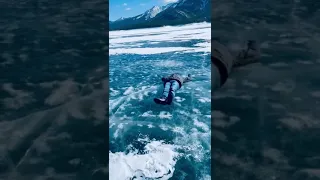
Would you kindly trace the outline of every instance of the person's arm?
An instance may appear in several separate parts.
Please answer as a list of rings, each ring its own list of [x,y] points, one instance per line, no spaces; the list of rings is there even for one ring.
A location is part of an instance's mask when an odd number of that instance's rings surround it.
[[[261,57],[260,48],[260,47],[257,42],[253,40],[249,40],[247,44],[247,50],[245,56],[245,58],[249,59],[250,62],[255,61],[256,61]]]
[[[260,48],[258,44],[254,41],[249,41],[247,45],[247,49],[241,50],[236,57],[235,63],[234,63],[233,67],[237,67],[242,66],[249,64],[258,62],[261,56]]]
[[[184,83],[191,81],[192,81],[192,78],[190,74],[187,74],[189,75],[185,78],[184,79]]]
[[[237,58],[238,63],[235,63],[234,66],[235,67],[243,66],[249,64],[254,63],[259,61],[257,60],[259,60],[261,56],[259,51],[254,51],[250,49],[246,50],[242,50],[238,55],[236,58]]]

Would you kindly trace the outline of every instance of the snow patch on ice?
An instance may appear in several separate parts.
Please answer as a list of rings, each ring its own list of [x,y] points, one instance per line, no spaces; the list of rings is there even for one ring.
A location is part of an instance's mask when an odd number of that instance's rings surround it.
[[[175,146],[170,144],[166,144],[161,141],[152,141],[145,146],[144,154],[139,154],[135,151],[131,151],[130,153],[126,154],[123,152],[117,152],[115,153],[109,152],[109,176],[110,180],[123,180],[132,179],[135,177],[139,179],[155,179],[166,180],[172,177],[175,169],[175,164],[176,164],[179,153],[175,151]]]
[[[169,112],[161,111],[159,115],[159,118],[162,119],[171,119],[172,117],[172,116]]]

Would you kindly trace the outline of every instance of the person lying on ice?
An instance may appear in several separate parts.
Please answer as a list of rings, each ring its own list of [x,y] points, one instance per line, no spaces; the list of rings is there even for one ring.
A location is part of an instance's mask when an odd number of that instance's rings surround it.
[[[183,84],[192,80],[191,76],[189,73],[187,77],[185,77],[177,72],[166,77],[163,77],[162,80],[164,84],[164,88],[163,90],[162,97],[158,98],[154,98],[154,101],[159,104],[166,104],[170,105],[171,104],[177,90],[181,88]]]

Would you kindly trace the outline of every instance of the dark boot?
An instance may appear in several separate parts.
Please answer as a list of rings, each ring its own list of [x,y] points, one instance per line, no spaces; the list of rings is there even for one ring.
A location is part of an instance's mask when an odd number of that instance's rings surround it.
[[[170,89],[170,91],[166,100],[166,103],[169,105],[172,103],[174,96],[172,91]]]
[[[167,104],[167,99],[165,98],[154,98],[154,102],[158,104],[163,104],[163,105]]]

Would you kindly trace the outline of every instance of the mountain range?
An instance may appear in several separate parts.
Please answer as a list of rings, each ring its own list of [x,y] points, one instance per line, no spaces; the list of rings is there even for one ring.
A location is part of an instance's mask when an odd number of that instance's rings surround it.
[[[167,25],[174,25],[190,23],[197,22],[210,21],[211,17],[211,5],[210,0],[179,0],[178,2],[169,4],[164,6],[155,6],[143,13],[139,15],[133,17],[125,18],[121,18],[115,21],[109,21],[109,30],[122,30],[142,28],[146,28],[162,26]]]

